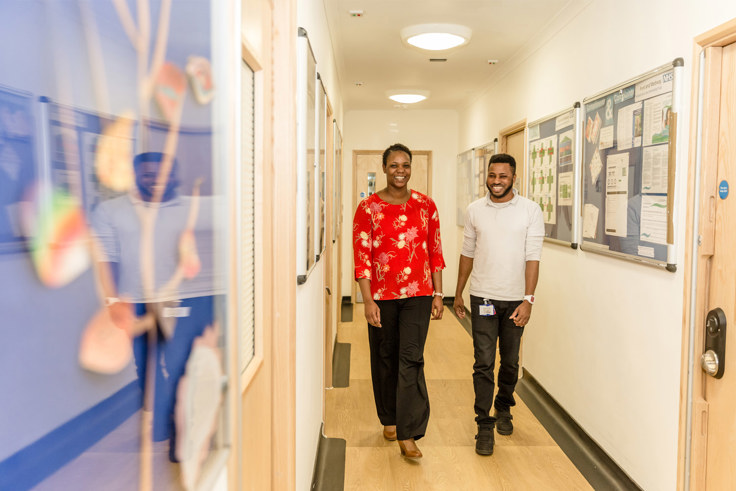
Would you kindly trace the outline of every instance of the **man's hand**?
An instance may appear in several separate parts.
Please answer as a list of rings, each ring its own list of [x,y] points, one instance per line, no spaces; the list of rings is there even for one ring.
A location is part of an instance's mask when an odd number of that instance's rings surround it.
[[[380,316],[380,310],[377,304],[371,299],[365,297],[364,302],[364,309],[365,317],[368,323],[373,326],[377,327],[381,327]]]
[[[528,323],[531,313],[532,306],[529,302],[525,300],[518,306],[510,317],[511,320],[513,320],[515,325],[519,327],[524,327]]]
[[[443,298],[439,296],[434,296],[432,303],[432,319],[435,320],[442,319],[444,307],[443,302]]]
[[[460,319],[464,319],[466,315],[466,311],[464,303],[462,296],[456,296],[453,304],[453,308],[456,314]]]

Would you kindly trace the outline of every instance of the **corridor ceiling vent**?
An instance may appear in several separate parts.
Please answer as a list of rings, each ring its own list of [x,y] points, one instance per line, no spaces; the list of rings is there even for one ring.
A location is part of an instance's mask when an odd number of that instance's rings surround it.
[[[454,48],[465,45],[469,42],[472,32],[470,28],[461,25],[453,24],[419,24],[406,27],[401,30],[401,36],[403,41],[411,45],[421,49],[433,51],[440,51]]]
[[[404,104],[411,104],[423,101],[429,96],[429,91],[417,90],[391,90],[386,92],[387,97],[392,100],[399,103]]]

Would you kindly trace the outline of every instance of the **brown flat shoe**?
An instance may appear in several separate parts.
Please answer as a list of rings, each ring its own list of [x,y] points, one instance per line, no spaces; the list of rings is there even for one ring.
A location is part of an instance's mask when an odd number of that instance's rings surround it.
[[[386,440],[390,441],[394,441],[397,439],[396,426],[394,425],[387,425],[389,426],[384,426],[383,432],[383,436]]]
[[[413,438],[406,440],[399,440],[398,442],[401,451],[401,455],[408,459],[412,460],[416,460],[422,458],[423,456],[421,452],[417,446]]]

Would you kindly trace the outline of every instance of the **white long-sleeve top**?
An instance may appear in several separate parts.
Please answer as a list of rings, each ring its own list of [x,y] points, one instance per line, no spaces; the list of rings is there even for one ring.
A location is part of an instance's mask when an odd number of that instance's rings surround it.
[[[538,204],[514,192],[514,196],[509,202],[499,203],[492,202],[489,195],[471,203],[466,210],[464,225],[464,238],[461,255],[474,259],[469,289],[470,294],[485,298],[508,301],[522,300],[525,294],[525,275],[526,261],[538,261],[541,257],[542,245],[545,233],[542,211]]]

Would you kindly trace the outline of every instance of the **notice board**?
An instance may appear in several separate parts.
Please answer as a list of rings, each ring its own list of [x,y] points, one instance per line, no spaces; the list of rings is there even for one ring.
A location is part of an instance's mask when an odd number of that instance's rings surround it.
[[[545,240],[577,248],[578,242],[580,196],[579,175],[580,177],[579,124],[580,104],[576,103],[573,107],[530,123],[528,127],[528,153],[527,192],[528,198],[541,206],[545,226]]]
[[[663,267],[672,272],[676,270],[674,231],[676,201],[675,197],[677,120],[683,60],[679,58],[673,62],[584,100],[582,118],[583,160],[582,249]]]

